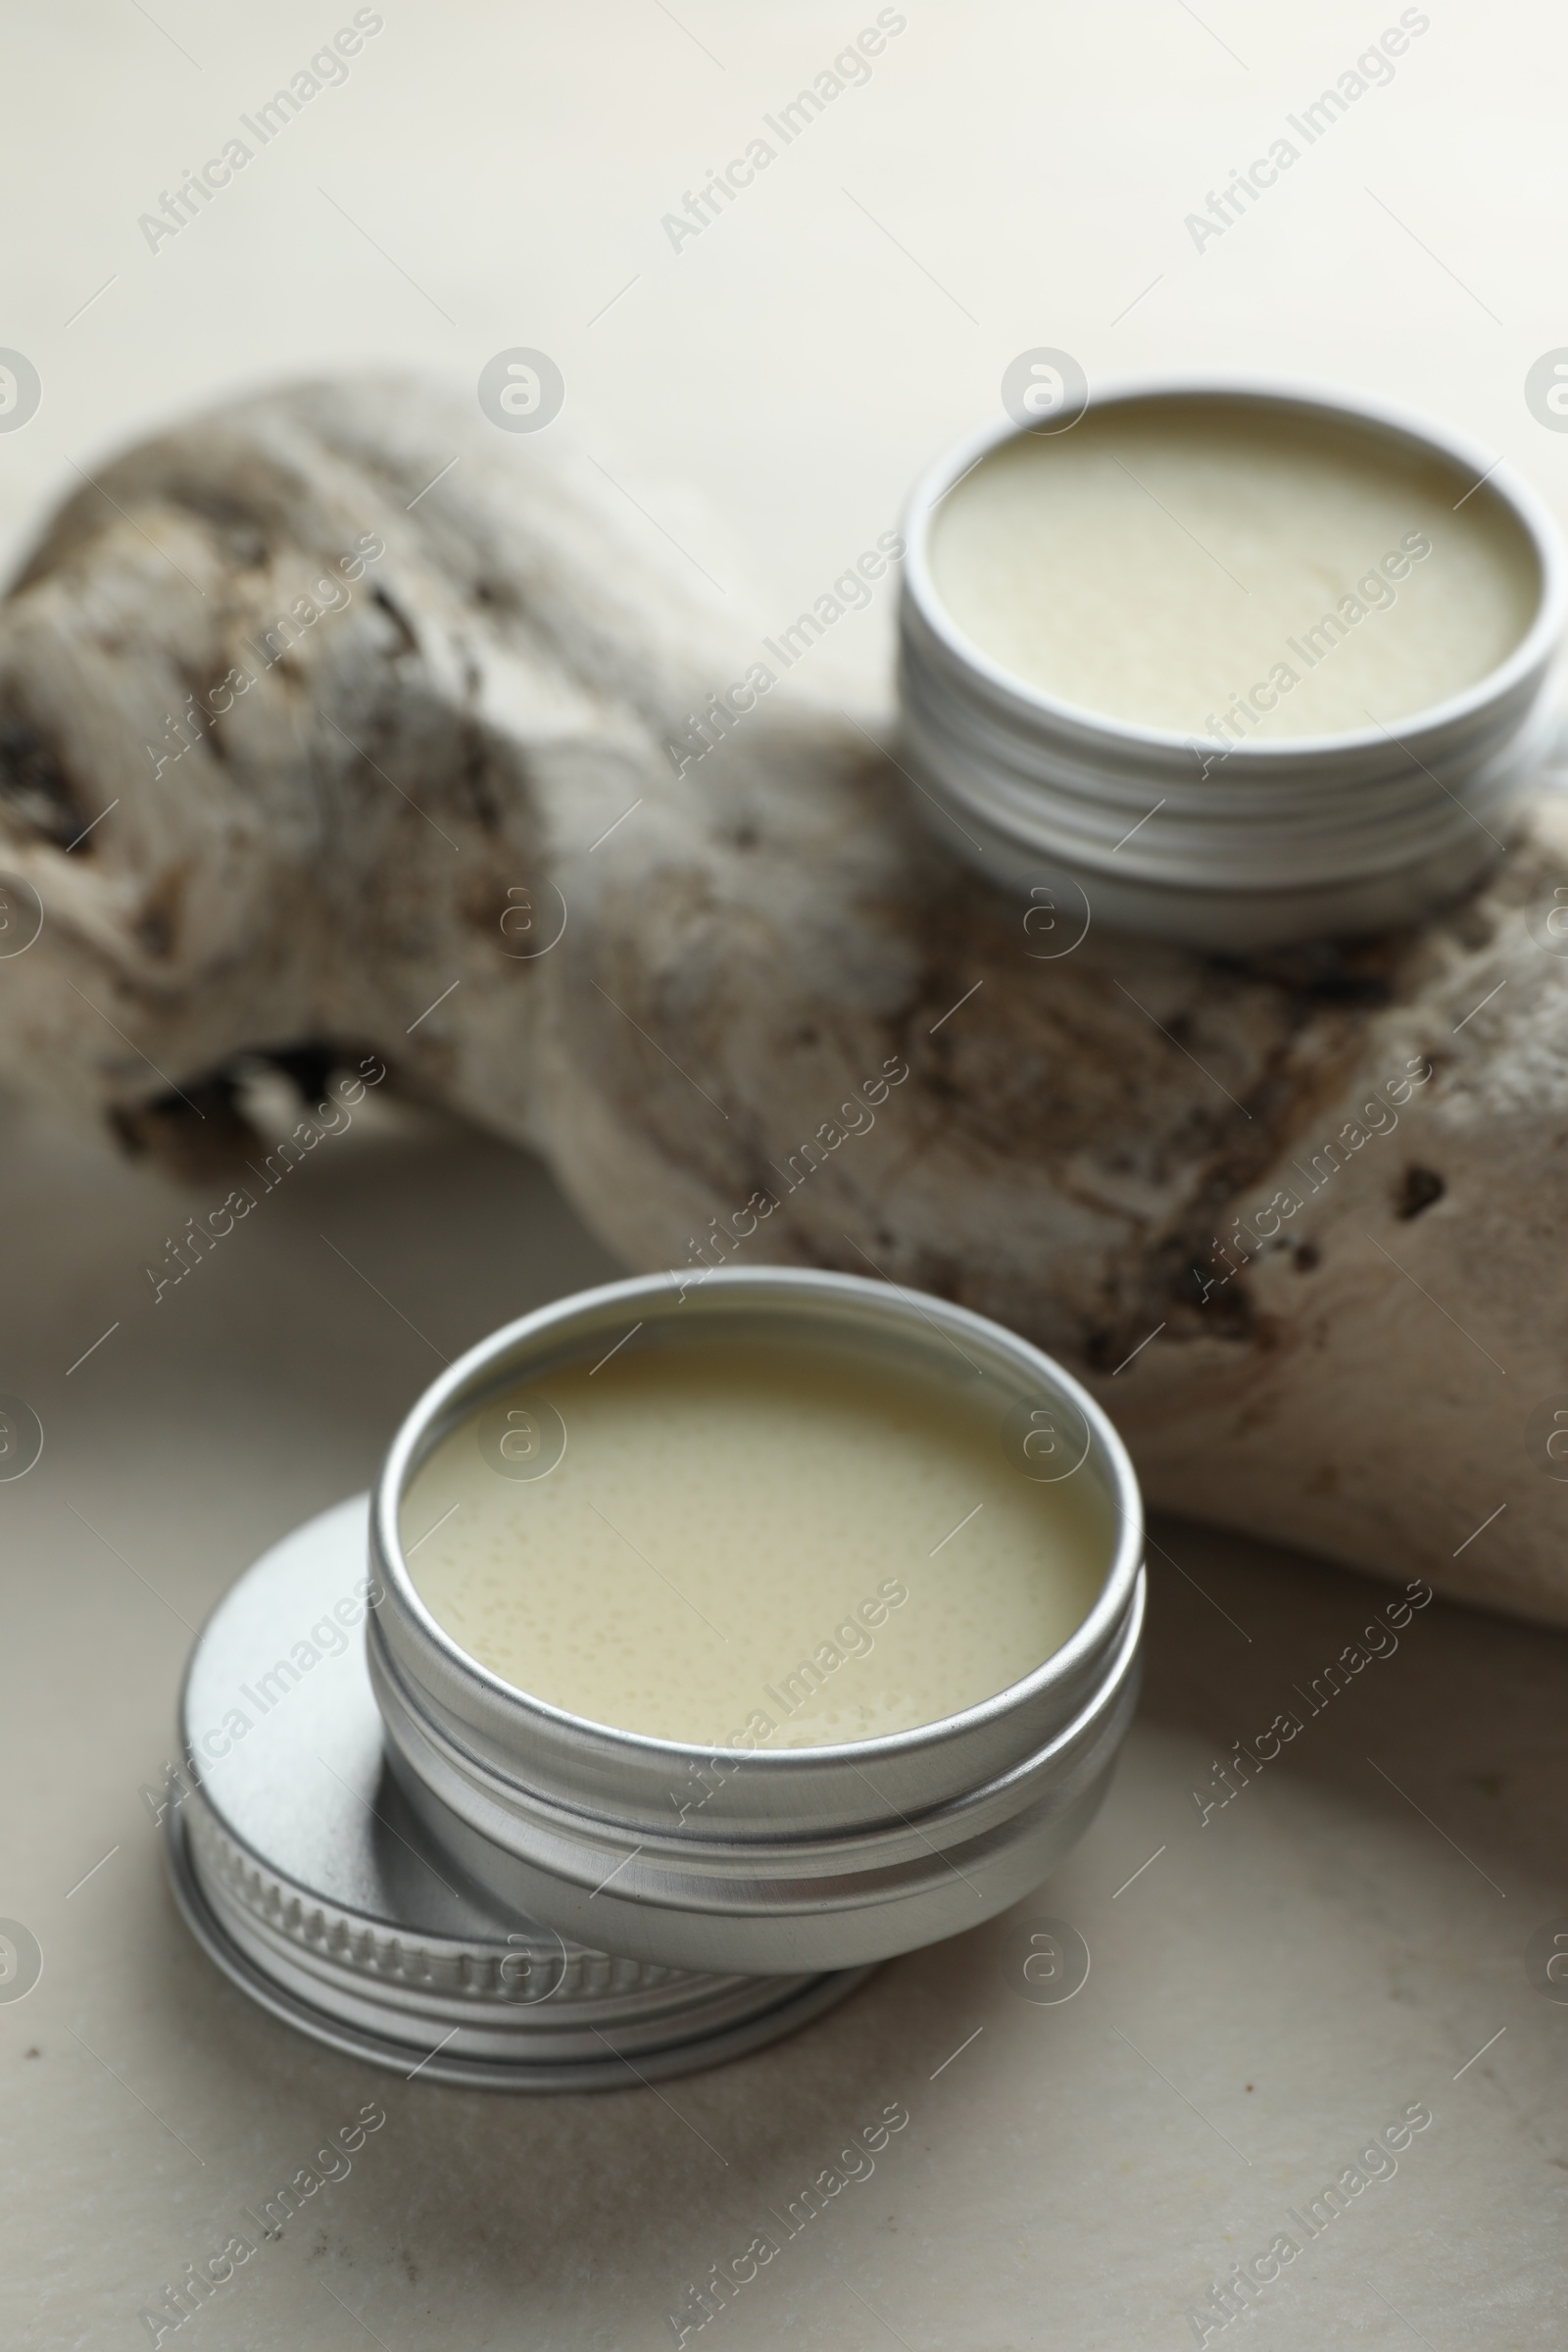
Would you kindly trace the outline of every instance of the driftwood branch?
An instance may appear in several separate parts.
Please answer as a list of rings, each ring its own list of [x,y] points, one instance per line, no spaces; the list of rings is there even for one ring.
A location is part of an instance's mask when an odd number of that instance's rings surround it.
[[[1544,799],[1485,892],[1421,934],[1239,965],[1091,931],[1076,947],[951,864],[915,818],[898,769],[853,722],[777,681],[747,623],[692,591],[695,575],[596,469],[407,386],[368,383],[275,394],[197,421],[110,465],[58,514],[0,612],[0,848],[14,943],[42,905],[37,942],[0,961],[1,1053],[12,1075],[186,1163],[239,1138],[236,1056],[267,1052],[313,1085],[343,1059],[378,1054],[397,1084],[543,1153],[589,1223],[635,1267],[774,1258],[875,1270],[1001,1316],[1086,1373],[1126,1430],[1152,1495],[1165,1505],[1531,1615],[1568,1621],[1568,1496],[1546,1447],[1568,1382],[1563,1344],[1568,969],[1548,918],[1568,898],[1568,821]]]

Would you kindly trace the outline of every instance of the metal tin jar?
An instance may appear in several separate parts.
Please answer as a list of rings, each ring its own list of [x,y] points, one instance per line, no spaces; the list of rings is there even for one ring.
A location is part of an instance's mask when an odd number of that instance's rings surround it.
[[[170,1819],[172,1873],[187,1918],[211,1953],[254,1997],[322,2040],[452,2081],[565,2088],[682,2072],[770,2039],[843,1996],[876,1961],[979,1924],[1034,1888],[1082,1834],[1102,1798],[1136,1701],[1144,1606],[1141,1496],[1124,1447],[1095,1401],[1054,1362],[1015,1335],[955,1304],[855,1277],[795,1269],[722,1270],[696,1287],[662,1276],[615,1284],[541,1308],[476,1346],[426,1392],[397,1434],[369,1507],[368,1564],[363,1501],[342,1505],[275,1546],[224,1598],[196,1647],[182,1699],[182,1743],[197,1773]],[[916,1730],[836,1746],[715,1752],[583,1720],[528,1695],[478,1664],[437,1625],[414,1589],[400,1536],[400,1505],[415,1471],[451,1428],[502,1392],[607,1352],[700,1347],[717,1328],[752,1338],[807,1336],[852,1357],[995,1383],[1007,1406],[1000,1442],[1026,1477],[1085,1477],[1101,1490],[1116,1532],[1098,1599],[1072,1638],[1031,1675],[979,1705]],[[354,1590],[365,1595],[363,1643],[289,1684],[275,1672],[294,1635]],[[262,1676],[284,1689],[266,1740],[214,1755],[223,1701],[263,1697]],[[671,1800],[705,1767],[709,1793],[693,1813]]]
[[[854,1276],[791,1269],[721,1270],[688,1292],[663,1275],[615,1285],[545,1307],[475,1348],[428,1391],[396,1438],[374,1496],[371,1564],[386,1594],[368,1629],[369,1668],[405,1796],[435,1839],[489,1892],[574,1937],[602,1936],[611,1949],[675,1968],[770,1974],[861,1966],[978,1924],[1036,1886],[1082,1831],[1100,1801],[1135,1700],[1143,1604],[1141,1507],[1133,1468],[1113,1429],[1089,1395],[1030,1344],[961,1307]],[[1115,1515],[1116,1544],[1097,1604],[1068,1642],[1025,1680],[962,1713],[912,1731],[837,1746],[747,1751],[697,1813],[681,1822],[671,1796],[713,1752],[583,1721],[519,1691],[475,1662],[434,1622],[411,1583],[399,1537],[400,1501],[415,1468],[453,1424],[499,1391],[623,1345],[639,1350],[697,1346],[718,1325],[756,1339],[803,1332],[851,1355],[923,1365],[942,1379],[996,1381],[1008,1396],[1021,1475],[1041,1466],[1022,1450],[1034,1436],[1069,1474],[1098,1481]]]
[[[932,520],[943,500],[991,452],[1034,429],[1005,420],[971,437],[929,468],[909,500],[900,631],[901,753],[939,837],[986,877],[1062,914],[1065,933],[1093,922],[1199,949],[1247,952],[1327,935],[1366,933],[1413,922],[1465,892],[1501,857],[1511,808],[1540,770],[1560,757],[1554,686],[1565,612],[1565,563],[1555,522],[1521,479],[1457,434],[1355,396],[1231,378],[1189,376],[1132,382],[1098,391],[1093,408],[1202,401],[1342,424],[1370,441],[1442,462],[1473,492],[1484,482],[1523,531],[1540,572],[1534,618],[1515,650],[1483,680],[1389,729],[1242,741],[1230,746],[1099,715],[1029,685],[997,664],[954,623],[935,588],[929,560]]]

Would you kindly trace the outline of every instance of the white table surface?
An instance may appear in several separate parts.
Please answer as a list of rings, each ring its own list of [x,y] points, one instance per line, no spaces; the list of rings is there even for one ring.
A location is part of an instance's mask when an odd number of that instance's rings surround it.
[[[1091,1980],[1060,2009],[1017,1998],[1015,1922],[890,1965],[841,2010],[784,2045],[666,2088],[541,2100],[466,2093],[379,2075],[293,2038],[220,1981],[174,1916],[141,1788],[161,1776],[189,1629],[268,1541],[370,1478],[393,1424],[440,1360],[532,1302],[610,1270],[539,1169],[478,1137],[407,1118],[324,1152],[223,1252],[155,1308],[143,1271],[195,1200],[11,1103],[0,1116],[1,1389],[26,1396],[47,1430],[37,1469],[0,1491],[4,1806],[0,1910],[38,1937],[42,1980],[0,2011],[6,2159],[1,2341],[46,2352],[148,2343],[138,2313],[373,2098],[389,2119],[334,2184],[171,2341],[235,2352],[663,2346],[684,2285],[733,2255],[890,2100],[911,2124],[696,2342],[945,2352],[1193,2343],[1185,2312],[1416,2101],[1435,2120],[1267,2290],[1246,2328],[1282,2352],[1331,2343],[1493,2352],[1563,2342],[1567,2013],[1527,1981],[1526,1939],[1568,1909],[1561,1851],[1568,1647],[1560,1637],[1435,1604],[1234,1803],[1201,1825],[1191,1793],[1359,1631],[1385,1594],[1364,1579],[1190,1528],[1158,1528],[1146,1702],[1106,1811],[1039,1902],[1088,1939]],[[875,10],[608,0],[588,11],[389,5],[344,87],[327,90],[179,237],[149,253],[136,219],[353,14],[81,0],[7,27],[12,240],[0,338],[38,367],[44,404],[0,449],[0,528],[10,544],[105,450],[192,405],[271,376],[388,363],[472,381],[496,350],[543,346],[566,374],[568,426],[725,587],[788,618],[877,534],[926,456],[995,409],[1002,368],[1025,347],[1065,346],[1096,376],[1208,363],[1345,380],[1445,414],[1568,507],[1568,443],[1526,410],[1525,370],[1568,336],[1561,246],[1565,20],[1539,7],[1448,8],[1246,220],[1199,254],[1182,221],[1399,14],[1135,0],[1120,9],[907,4],[907,29],[722,220],[674,254],[660,219],[843,48]],[[885,602],[813,651],[813,682],[879,699],[889,639]]]

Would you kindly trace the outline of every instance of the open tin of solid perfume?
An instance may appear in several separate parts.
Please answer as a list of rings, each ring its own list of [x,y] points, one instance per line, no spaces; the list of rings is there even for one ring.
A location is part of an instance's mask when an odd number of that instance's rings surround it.
[[[1463,895],[1502,857],[1517,803],[1566,758],[1558,697],[1568,578],[1557,525],[1528,485],[1492,455],[1443,426],[1356,393],[1198,373],[1110,384],[1034,424],[1003,418],[940,458],[911,493],[900,627],[901,755],[938,838],[989,880],[1030,899],[1064,938],[1095,923],[1201,950],[1240,952],[1411,924]]]
[[[1144,1600],[1141,1501],[1126,1451],[1088,1393],[1031,1345],[967,1310],[881,1283],[790,1268],[618,1283],[540,1309],[473,1348],[422,1396],[396,1437],[374,1494],[324,1513],[272,1548],[229,1591],[196,1643],[180,1704],[190,1788],[168,1814],[170,1868],[187,1921],[220,1966],[276,2016],[341,2050],[450,2082],[532,2089],[597,2086],[687,2072],[770,2041],[844,1997],[877,1961],[980,1923],[1034,1889],[1081,1835],[1102,1799],[1136,1699]],[[809,1544],[781,1579],[767,1547],[809,1540],[817,1504],[838,1528],[842,1558],[821,1564],[843,1611],[816,1645]],[[681,1626],[680,1675],[645,1670]],[[631,1727],[559,1702],[598,1692]],[[978,1500],[951,1535],[937,1522],[973,1492]],[[551,1593],[575,1598],[551,1638]],[[926,1720],[934,1690],[960,1701]]]

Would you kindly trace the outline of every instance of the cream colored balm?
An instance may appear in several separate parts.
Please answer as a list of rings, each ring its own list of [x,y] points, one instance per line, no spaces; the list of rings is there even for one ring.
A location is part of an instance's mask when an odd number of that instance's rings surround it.
[[[1272,402],[1170,397],[1093,405],[1074,427],[1055,435],[1022,435],[994,450],[944,501],[930,536],[931,579],[953,621],[983,655],[1021,681],[1091,713],[1219,744],[1351,733],[1408,718],[1487,677],[1526,636],[1542,595],[1538,562],[1525,532],[1499,498],[1445,459],[1357,424]]]
[[[518,1690],[595,1723],[702,1746],[765,1749],[862,1740],[930,1723],[1000,1692],[1044,1663],[1085,1619],[1106,1577],[1115,1539],[1112,1512],[1087,1466],[1050,1484],[1023,1474],[1004,1442],[1004,1405],[984,1379],[946,1380],[793,1340],[768,1347],[717,1334],[545,1377],[455,1425],[416,1472],[401,1506],[401,1538],[416,1591],[436,1621],[471,1656]]]

